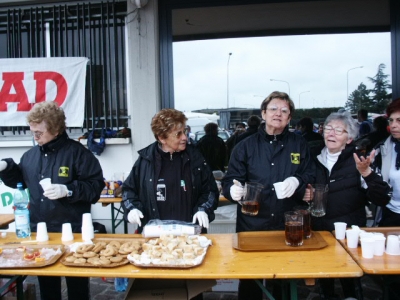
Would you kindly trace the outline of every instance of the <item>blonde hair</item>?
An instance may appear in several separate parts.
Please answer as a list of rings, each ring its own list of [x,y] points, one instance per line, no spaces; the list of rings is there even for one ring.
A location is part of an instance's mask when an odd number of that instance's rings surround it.
[[[27,124],[36,123],[40,123],[44,121],[46,125],[46,129],[52,134],[61,133],[65,131],[66,127],[66,121],[65,123],[66,118],[63,110],[56,102],[50,101],[52,102],[42,102],[35,104],[28,114],[27,117]]]
[[[186,123],[187,119],[186,117],[182,112],[175,109],[163,109],[157,113],[152,119],[151,124],[151,128],[156,140],[159,140],[159,137],[166,139],[171,131],[175,129],[185,128]]]

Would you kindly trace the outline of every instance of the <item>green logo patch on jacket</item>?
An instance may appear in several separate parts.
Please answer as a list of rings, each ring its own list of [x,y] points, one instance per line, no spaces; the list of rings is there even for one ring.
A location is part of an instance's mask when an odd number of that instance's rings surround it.
[[[59,168],[58,175],[60,177],[69,177],[69,167],[62,166]]]
[[[300,153],[291,153],[291,160],[292,164],[300,164]]]

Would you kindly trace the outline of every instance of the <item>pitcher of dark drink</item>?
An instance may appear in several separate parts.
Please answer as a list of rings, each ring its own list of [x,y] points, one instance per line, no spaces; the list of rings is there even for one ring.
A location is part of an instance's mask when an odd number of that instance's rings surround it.
[[[260,200],[261,192],[263,188],[263,185],[253,182],[248,182],[246,183],[245,184],[245,192],[242,200],[239,201],[242,207],[241,210],[242,213],[248,215],[254,216],[258,214],[260,205]]]
[[[285,223],[285,241],[286,245],[295,247],[303,245],[303,215],[298,213],[294,211],[289,211],[284,213]]]

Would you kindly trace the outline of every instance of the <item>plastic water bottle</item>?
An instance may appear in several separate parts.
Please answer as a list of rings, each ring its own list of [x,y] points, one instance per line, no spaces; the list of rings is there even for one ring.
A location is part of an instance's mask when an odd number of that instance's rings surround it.
[[[129,284],[128,278],[115,278],[114,282],[115,290],[119,292],[125,292],[128,286],[128,282]]]
[[[31,236],[30,222],[29,203],[29,199],[28,195],[24,189],[22,183],[17,183],[17,190],[15,190],[13,197],[14,204],[15,226],[16,230],[16,234],[18,238],[26,238]]]

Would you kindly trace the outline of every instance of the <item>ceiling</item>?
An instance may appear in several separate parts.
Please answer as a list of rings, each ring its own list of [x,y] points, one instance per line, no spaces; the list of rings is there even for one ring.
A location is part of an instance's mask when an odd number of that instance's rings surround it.
[[[224,1],[225,5],[214,6],[208,1],[196,1],[197,7],[186,7],[180,8],[175,6],[172,10],[172,29],[174,41],[236,37],[253,36],[284,35],[330,33],[352,33],[390,31],[390,17],[389,0],[315,0],[313,1],[284,1],[268,3],[242,5],[226,5],[234,1]],[[204,2],[207,6],[199,7]],[[261,2],[272,2],[270,1],[257,1]]]

